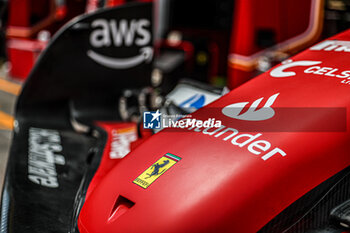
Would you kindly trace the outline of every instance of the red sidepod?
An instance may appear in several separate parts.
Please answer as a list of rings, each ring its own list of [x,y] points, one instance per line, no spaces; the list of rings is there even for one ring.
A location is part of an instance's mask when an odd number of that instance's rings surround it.
[[[193,119],[201,119],[214,118],[221,121],[224,126],[219,129],[193,128],[166,129],[155,135],[134,150],[107,174],[94,190],[82,208],[78,223],[81,233],[133,232],[166,233],[179,232],[256,232],[279,213],[303,195],[328,178],[350,165],[350,153],[349,134],[347,126],[350,103],[350,67],[347,63],[350,59],[350,30],[318,44],[238,88],[209,105],[192,114]],[[149,171],[155,172],[157,166],[159,175],[146,189],[134,182]],[[175,154],[177,161],[169,159],[167,153]],[[164,165],[167,157],[172,166]]]

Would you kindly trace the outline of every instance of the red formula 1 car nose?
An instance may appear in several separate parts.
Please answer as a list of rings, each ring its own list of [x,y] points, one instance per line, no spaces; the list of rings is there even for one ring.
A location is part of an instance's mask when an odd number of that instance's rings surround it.
[[[287,63],[282,64],[252,81],[240,87],[207,106],[191,114],[191,119],[203,121],[211,117],[222,122],[220,126],[203,127],[189,121],[184,123],[184,127],[166,129],[155,135],[137,148],[107,174],[86,201],[80,214],[79,227],[83,233],[116,232],[257,232],[284,210],[326,180],[345,169],[350,164],[347,127],[347,110],[350,106],[346,66],[338,56],[339,52],[345,57],[350,56],[344,51],[334,52],[314,47],[294,57]],[[343,46],[350,39],[348,31],[330,40],[338,46]],[[320,66],[336,68],[343,75],[338,77],[326,73],[332,70]],[[333,96],[343,96],[335,101]]]

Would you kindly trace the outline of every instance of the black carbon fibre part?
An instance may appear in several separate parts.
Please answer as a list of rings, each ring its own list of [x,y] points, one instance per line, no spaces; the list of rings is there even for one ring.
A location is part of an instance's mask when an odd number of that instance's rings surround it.
[[[311,231],[307,231],[307,233],[342,233],[343,231],[339,229],[332,227],[325,227],[325,228],[310,230]]]
[[[112,120],[116,121],[120,120],[117,109],[117,100],[125,88],[139,88],[149,85],[152,66],[152,62],[139,64],[134,68],[121,70],[108,68],[97,63],[87,56],[87,51],[93,50],[106,56],[117,56],[121,58],[134,57],[140,53],[140,47],[135,44],[130,46],[93,47],[90,42],[90,36],[93,32],[92,23],[96,21],[147,19],[149,23],[149,28],[152,29],[152,3],[132,3],[121,7],[99,10],[94,13],[78,17],[57,32],[47,48],[41,55],[26,82],[18,99],[16,110],[16,122],[6,174],[1,204],[0,233],[66,233],[75,231],[76,218],[83,202],[86,190],[93,175],[98,167],[106,139],[102,133],[96,138],[88,134],[77,133],[72,128],[71,119],[88,124],[92,129],[95,121]],[[60,143],[54,146],[60,150],[59,155],[52,155],[50,150],[42,150],[41,154],[32,156],[29,132],[31,128],[52,130],[59,135]],[[52,187],[40,183],[48,177],[53,178],[59,184]],[[35,140],[34,146],[40,147],[45,139]],[[142,46],[152,47],[152,34],[149,42]],[[70,106],[74,106],[74,114]],[[30,159],[36,157],[35,162]]]
[[[350,228],[350,200],[348,200],[337,206],[331,211],[330,216],[331,220],[333,224],[346,229],[347,230],[349,230]]]
[[[350,166],[342,171],[325,181],[309,192],[296,201],[273,219],[260,230],[259,233],[279,233],[283,232],[290,233],[303,233],[315,229],[322,229],[330,224],[329,219],[329,215],[332,209],[346,200],[350,197]]]

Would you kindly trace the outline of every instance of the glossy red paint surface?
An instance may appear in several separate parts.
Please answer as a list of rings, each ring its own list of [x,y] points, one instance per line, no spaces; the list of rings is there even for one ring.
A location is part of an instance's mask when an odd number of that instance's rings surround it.
[[[349,130],[345,123],[349,122],[350,92],[347,82],[350,75],[349,66],[350,52],[334,50],[348,44],[350,40],[350,30],[331,39],[331,44],[336,39],[342,41],[334,47],[323,47],[317,50],[308,50],[292,58],[293,62],[302,61],[303,65],[287,67],[281,64],[253,80],[243,85],[209,105],[192,114],[193,118],[200,119],[215,118],[222,121],[223,125],[239,131],[235,133],[219,131],[210,135],[211,129],[203,133],[203,129],[166,129],[153,136],[135,149],[114,167],[99,183],[82,208],[78,223],[81,233],[116,232],[172,233],[189,232],[256,232],[283,210],[303,195],[333,175],[350,165]],[[238,119],[224,115],[222,109],[232,104],[244,102],[252,103],[262,97],[264,98],[256,110],[266,103],[267,98],[279,93],[271,107],[274,113],[265,119],[254,121]],[[163,174],[145,190],[132,182],[167,152],[178,156],[182,159]],[[248,137],[244,140],[235,138],[244,134],[253,136],[260,135],[247,143]],[[264,156],[277,148],[279,152],[264,160]],[[311,65],[304,65],[305,60],[319,63]],[[306,109],[315,109],[315,114],[310,114]],[[247,108],[238,115],[243,115]]]

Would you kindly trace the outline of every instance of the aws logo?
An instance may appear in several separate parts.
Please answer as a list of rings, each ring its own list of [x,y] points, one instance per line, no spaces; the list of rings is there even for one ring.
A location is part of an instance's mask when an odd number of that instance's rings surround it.
[[[145,62],[147,63],[151,62],[153,55],[153,48],[149,46],[151,39],[151,22],[147,19],[134,19],[128,20],[124,19],[118,20],[113,19],[109,20],[105,19],[96,19],[90,24],[93,30],[89,38],[90,43],[93,48],[114,47],[131,47],[133,46],[140,47],[138,55],[130,57],[123,58],[111,57],[97,53],[97,52],[91,49],[86,52],[88,56],[97,63],[106,67],[116,69],[125,69],[134,67]]]

